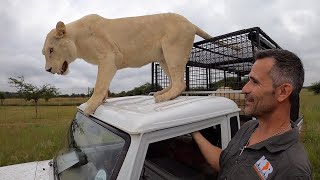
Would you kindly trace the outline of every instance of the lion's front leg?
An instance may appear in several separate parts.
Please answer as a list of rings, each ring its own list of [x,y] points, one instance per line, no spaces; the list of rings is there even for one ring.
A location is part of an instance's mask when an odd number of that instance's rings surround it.
[[[84,114],[88,115],[94,113],[97,108],[103,103],[104,99],[106,99],[108,95],[107,91],[108,91],[110,83],[117,70],[116,65],[115,67],[114,63],[99,63],[98,68],[98,73],[94,91],[93,94],[89,100],[87,101],[85,111],[84,109]]]

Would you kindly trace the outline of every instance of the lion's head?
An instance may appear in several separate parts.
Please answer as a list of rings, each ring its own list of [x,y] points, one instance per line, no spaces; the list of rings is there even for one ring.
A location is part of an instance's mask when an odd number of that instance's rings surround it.
[[[51,30],[48,34],[45,41],[44,46],[42,50],[42,54],[44,55],[46,60],[46,64],[45,67],[46,71],[53,73],[61,74],[63,75],[68,73],[68,65],[76,59],[77,51],[76,47],[74,42],[68,34],[68,32],[64,23],[60,21],[56,24],[56,29]]]

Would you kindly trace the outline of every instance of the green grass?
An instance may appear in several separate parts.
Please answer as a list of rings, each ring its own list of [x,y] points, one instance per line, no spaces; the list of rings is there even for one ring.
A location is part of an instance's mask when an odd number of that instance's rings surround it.
[[[48,102],[41,101],[41,104],[47,106],[39,106],[39,114],[37,119],[35,116],[35,108],[29,104],[25,104],[25,100],[12,100],[8,102],[10,106],[0,106],[0,166],[39,160],[51,159],[59,147],[62,142],[61,141],[64,137],[69,124],[76,112],[76,106],[54,106],[57,105],[67,105],[81,103],[87,100],[83,98],[73,99],[68,98],[62,99],[53,99]],[[316,95],[304,89],[301,94],[301,111],[304,115],[304,122],[303,131],[301,135],[301,139],[307,151],[309,159],[313,168],[314,179],[320,179],[320,99],[320,95]]]
[[[35,110],[33,106],[0,106],[0,166],[10,165],[13,164],[39,160],[51,159],[59,147],[62,139],[66,136],[67,129],[70,122],[74,117],[76,110],[76,106],[40,106],[38,118],[35,117]]]
[[[45,124],[50,123],[59,123],[64,122],[70,120],[74,115],[77,109],[76,106],[39,106],[38,109],[38,115],[36,118],[35,107],[33,106],[0,106],[0,125],[12,124],[31,123],[29,124],[36,123],[41,123]]]
[[[62,123],[58,124],[51,124],[47,125],[43,124],[21,125],[15,126],[10,125],[8,126],[0,126],[0,139],[1,145],[0,162],[0,166],[32,161],[38,160],[42,160],[51,159],[53,155],[60,145],[62,137],[67,135],[65,135],[67,128],[66,124]]]
[[[88,100],[88,98],[75,97],[73,98],[67,97],[65,98],[53,98],[48,101],[46,101],[43,99],[39,99],[38,103],[39,105],[52,106],[68,106],[73,105],[73,106],[82,104]],[[33,106],[35,102],[31,101],[26,101],[23,99],[5,99],[4,104],[4,105],[15,106]]]
[[[301,138],[304,145],[308,154],[309,159],[311,163],[313,170],[314,179],[320,179],[320,95],[314,95],[306,90],[303,90],[301,94],[301,111],[304,115],[304,124],[302,136]]]

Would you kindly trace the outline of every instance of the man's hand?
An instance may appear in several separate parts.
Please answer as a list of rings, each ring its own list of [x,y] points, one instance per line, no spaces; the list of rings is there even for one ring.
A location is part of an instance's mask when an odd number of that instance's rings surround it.
[[[200,137],[198,136],[202,136],[200,132],[199,131],[195,131],[197,132],[194,132],[191,134],[194,139]]]
[[[200,150],[207,161],[216,171],[220,171],[220,167],[219,163],[220,155],[222,151],[222,149],[213,145],[205,138],[202,135],[199,131],[196,131],[191,134],[193,138],[196,142],[198,145]]]

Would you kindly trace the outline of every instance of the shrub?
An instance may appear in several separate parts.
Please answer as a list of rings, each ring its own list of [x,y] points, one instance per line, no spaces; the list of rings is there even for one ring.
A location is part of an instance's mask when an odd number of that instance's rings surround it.
[[[320,81],[317,82],[312,84],[309,88],[309,90],[314,92],[316,94],[320,94]]]

